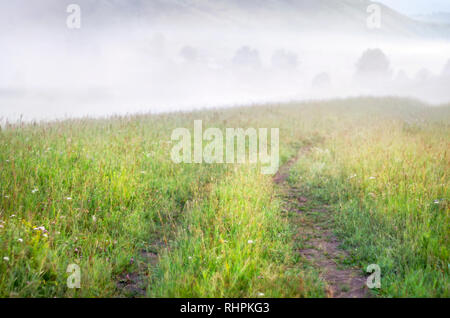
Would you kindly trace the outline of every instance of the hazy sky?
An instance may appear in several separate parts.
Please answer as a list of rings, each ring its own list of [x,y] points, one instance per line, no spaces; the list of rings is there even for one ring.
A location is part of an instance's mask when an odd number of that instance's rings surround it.
[[[450,0],[379,0],[377,1],[387,5],[394,9],[406,14],[416,15],[425,14],[429,14],[435,12],[443,11],[450,12]]]

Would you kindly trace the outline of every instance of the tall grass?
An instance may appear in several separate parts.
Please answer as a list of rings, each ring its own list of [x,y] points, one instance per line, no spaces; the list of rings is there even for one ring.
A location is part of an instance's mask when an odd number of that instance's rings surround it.
[[[129,296],[117,283],[123,275],[139,271],[151,297],[325,297],[324,285],[314,270],[303,268],[294,247],[294,232],[288,221],[280,215],[280,201],[270,176],[262,176],[256,167],[245,165],[174,164],[170,158],[172,129],[181,127],[192,128],[193,120],[200,119],[209,127],[280,128],[280,150],[283,163],[303,147],[314,147],[310,155],[301,158],[290,179],[319,199],[336,204],[336,231],[352,251],[355,264],[379,263],[383,271],[383,288],[378,294],[388,296],[448,296],[448,199],[448,167],[449,107],[430,108],[410,100],[369,98],[298,104],[275,105],[195,112],[186,114],[126,116],[99,120],[84,119],[42,124],[25,124],[9,126],[0,131],[0,297],[96,297]],[[68,289],[66,267],[73,263],[81,265],[81,289]],[[147,264],[142,255],[146,251],[158,254],[158,263]]]
[[[114,118],[104,121],[81,120],[35,126],[15,127],[2,131],[0,157],[0,205],[2,225],[0,232],[0,247],[2,259],[0,266],[0,295],[5,296],[112,296],[118,293],[116,285],[118,275],[132,267],[132,258],[136,258],[142,249],[151,249],[161,241],[167,241],[169,234],[186,201],[199,192],[223,170],[200,166],[175,166],[167,155],[170,151],[170,125],[176,128],[176,122],[165,117],[136,117],[132,118]],[[67,289],[67,266],[72,263],[81,265],[82,287],[79,291]]]
[[[278,202],[272,197],[273,189],[269,179],[261,176],[259,170],[246,168],[232,172],[211,190],[208,199],[196,205],[185,214],[174,245],[162,256],[159,270],[150,288],[150,296],[180,297],[299,297],[323,295],[323,289],[316,277],[294,267],[296,261],[292,251],[291,233],[285,219],[280,218]]]
[[[382,288],[376,292],[379,296],[402,297],[448,297],[450,284],[449,275],[450,266],[449,209],[449,177],[450,111],[449,107],[426,109],[412,115],[409,109],[403,109],[398,118],[399,107],[392,107],[379,116],[361,118],[350,126],[345,122],[338,124],[332,133],[306,157],[302,158],[296,167],[295,176],[291,180],[301,184],[304,190],[314,195],[319,200],[334,204],[336,212],[336,230],[354,257],[353,261],[363,269],[370,264],[378,264],[382,271]]]

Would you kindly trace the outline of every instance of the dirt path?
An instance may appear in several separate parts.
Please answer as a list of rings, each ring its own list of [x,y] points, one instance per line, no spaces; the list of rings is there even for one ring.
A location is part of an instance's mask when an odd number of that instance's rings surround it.
[[[362,275],[360,270],[343,265],[349,258],[349,254],[339,248],[340,243],[334,236],[331,229],[333,220],[332,212],[328,206],[315,202],[309,198],[302,195],[301,190],[290,185],[287,180],[292,166],[297,162],[299,157],[307,153],[310,149],[303,149],[297,156],[281,167],[278,173],[274,178],[274,182],[280,187],[284,204],[285,211],[290,215],[290,219],[296,229],[296,246],[299,246],[298,252],[305,259],[320,270],[321,276],[325,282],[327,287],[327,296],[333,298],[362,298],[369,297],[369,293],[365,284],[366,280]]]

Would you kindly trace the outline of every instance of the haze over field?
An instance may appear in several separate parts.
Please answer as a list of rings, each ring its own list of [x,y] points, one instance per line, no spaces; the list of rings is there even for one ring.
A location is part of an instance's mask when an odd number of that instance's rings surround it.
[[[75,1],[81,8],[81,29],[69,29],[66,24],[68,5],[74,1],[43,0],[38,2],[20,1],[0,3],[0,117],[15,121],[21,114],[26,119],[49,119],[67,116],[101,116],[117,113],[170,111],[251,103],[368,95],[397,95],[414,97],[433,103],[450,102],[450,26],[444,23],[418,22],[381,4],[381,29],[370,29],[367,25],[369,0],[274,1],[200,0]],[[435,7],[437,12],[446,11],[445,2],[415,1],[416,10],[399,8],[404,14],[419,15],[425,2]],[[365,58],[359,60],[368,49]]]
[[[270,298],[448,298],[450,294],[450,163],[450,25],[448,0],[382,0],[378,3],[365,0],[6,0],[0,2],[0,298],[200,298],[262,299],[254,303],[243,302],[237,312],[257,312],[260,304],[273,313]],[[204,305],[174,305],[162,308],[174,312],[204,312]],[[223,310],[208,306],[208,316]]]

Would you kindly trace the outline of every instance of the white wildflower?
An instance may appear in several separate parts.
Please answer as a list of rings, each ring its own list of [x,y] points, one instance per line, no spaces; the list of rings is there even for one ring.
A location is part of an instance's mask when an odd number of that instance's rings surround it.
[[[9,257],[5,257],[7,256],[3,257],[3,260],[7,262],[10,260]]]
[[[248,244],[253,244],[255,242],[252,240],[248,240]]]
[[[35,189],[34,189],[31,191],[33,194],[39,191],[36,187]]]
[[[48,232],[45,228],[44,226],[42,226],[34,228],[35,231],[41,231],[45,233]]]
[[[265,294],[260,292],[259,294],[258,292],[258,296],[261,297],[265,296]]]
[[[22,242],[21,243],[24,241],[22,240],[24,239],[20,238],[19,237],[18,242]]]

